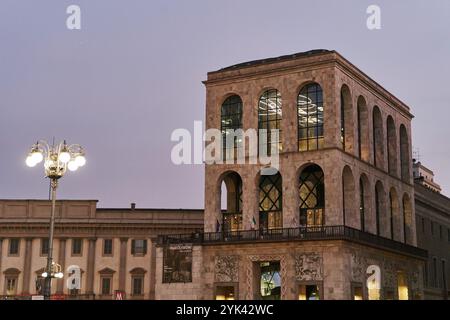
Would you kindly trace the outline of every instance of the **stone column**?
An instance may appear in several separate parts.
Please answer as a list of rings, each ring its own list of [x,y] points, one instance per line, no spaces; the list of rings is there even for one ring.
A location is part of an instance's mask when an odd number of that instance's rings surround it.
[[[95,267],[95,256],[96,238],[91,238],[87,240],[89,241],[88,249],[87,270],[87,282],[86,293],[88,294],[92,294],[94,293],[94,289]]]
[[[66,254],[66,240],[65,238],[61,238],[60,240],[59,238],[59,248],[58,259],[57,263],[60,264],[63,273],[65,274],[66,270],[65,262]],[[57,294],[63,294],[64,292],[64,287],[65,279],[58,279],[57,282]]]
[[[120,252],[119,273],[119,290],[125,292],[126,290],[126,270],[127,254],[127,250],[128,238],[120,238]]]
[[[155,300],[155,296],[156,275],[156,240],[155,238],[151,238],[150,240],[149,238],[149,252],[150,262],[149,283],[149,299]]]
[[[30,284],[31,274],[32,250],[32,246],[33,238],[26,238],[24,258],[23,276],[22,293],[26,295],[31,293],[30,292]]]
[[[0,273],[1,275],[2,267],[2,258],[3,254],[2,250],[3,242],[3,238],[0,238]]]

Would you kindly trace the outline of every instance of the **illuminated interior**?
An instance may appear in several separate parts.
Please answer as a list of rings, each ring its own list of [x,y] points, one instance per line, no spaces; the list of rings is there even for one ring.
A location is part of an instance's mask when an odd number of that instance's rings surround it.
[[[216,300],[235,300],[234,286],[221,286],[216,288]]]
[[[319,289],[320,288],[316,285],[299,285],[299,293],[298,300],[320,300]]]

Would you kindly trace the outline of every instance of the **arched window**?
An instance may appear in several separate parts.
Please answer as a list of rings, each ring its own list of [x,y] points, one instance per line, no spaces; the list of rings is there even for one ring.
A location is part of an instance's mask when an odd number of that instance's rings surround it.
[[[395,126],[393,118],[390,116],[388,116],[387,121],[387,138],[388,166],[388,172],[393,175],[397,176],[397,139]]]
[[[385,202],[385,198],[384,189],[382,183],[378,181],[375,186],[375,213],[376,229],[376,233],[377,235],[381,235],[381,231],[382,223],[384,220],[382,216],[386,216],[383,212],[385,208],[385,205],[383,205]]]
[[[369,134],[368,112],[366,102],[364,97],[360,96],[358,99],[357,114],[358,112],[358,149],[359,157],[363,160],[369,162],[370,160]]]
[[[278,152],[282,150],[282,131],[281,127],[282,113],[282,102],[281,95],[275,88],[264,92],[259,99],[258,110],[258,119],[259,139],[263,138],[259,142],[259,150],[260,154],[271,155],[272,153],[272,148],[278,148]],[[278,135],[274,135],[277,131]]]
[[[402,180],[408,182],[410,178],[410,151],[408,135],[406,128],[403,124],[400,127],[400,150],[401,172],[401,176]]]
[[[347,85],[343,85],[341,89],[340,97],[341,113],[341,141],[344,152],[345,151],[352,153],[354,148],[353,145],[354,136],[353,131],[354,126],[353,115],[351,94],[349,89]]]
[[[378,107],[376,105],[373,109],[373,142],[374,164],[375,166],[383,169],[384,163],[384,152],[383,123],[381,113]]]
[[[259,221],[260,229],[265,230],[269,229],[282,228],[282,178],[279,172],[273,175],[260,175],[259,192]]]
[[[299,182],[299,192],[300,202],[299,213],[300,226],[307,227],[322,226],[324,223],[325,195],[324,180],[324,174],[321,168],[317,165],[313,164],[304,168],[300,175]]]
[[[324,129],[323,106],[323,94],[322,89],[318,83],[311,83],[302,88],[297,98],[298,129],[298,147],[299,151],[315,150],[323,148],[324,140]]]
[[[361,230],[364,231],[365,231],[365,197],[364,184],[362,178],[360,178],[359,183],[360,190],[359,203],[359,210],[360,216]]]
[[[223,147],[223,159],[236,159],[240,147],[242,142],[240,137],[236,134],[235,130],[242,129],[242,102],[241,98],[237,95],[232,95],[226,99],[223,103],[221,107],[221,128]]]
[[[355,186],[354,177],[352,172],[349,166],[345,166],[342,173],[342,186],[343,208],[343,224],[351,227],[356,228],[360,225],[358,214],[356,209]]]
[[[222,211],[222,231],[235,231],[242,230],[242,180],[239,174],[235,172],[228,172],[224,177],[222,181],[222,197],[223,203],[221,207]]]
[[[403,218],[404,232],[403,234],[404,238],[404,243],[412,244],[412,212],[411,203],[409,195],[405,193],[403,197]]]

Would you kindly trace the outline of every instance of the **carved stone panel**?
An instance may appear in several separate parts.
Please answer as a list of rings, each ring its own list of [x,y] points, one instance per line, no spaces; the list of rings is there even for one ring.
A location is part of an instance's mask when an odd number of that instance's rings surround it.
[[[238,282],[239,267],[239,263],[238,256],[217,256],[215,260],[215,282]]]
[[[295,271],[296,279],[300,281],[308,281],[323,280],[323,259],[321,254],[316,252],[311,252],[309,253],[303,253],[295,255]]]

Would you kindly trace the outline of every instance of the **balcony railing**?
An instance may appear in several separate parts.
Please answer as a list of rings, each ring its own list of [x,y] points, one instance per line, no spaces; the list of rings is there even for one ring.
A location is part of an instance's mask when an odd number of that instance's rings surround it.
[[[308,227],[288,228],[264,230],[252,230],[225,232],[203,233],[164,235],[158,237],[158,245],[189,243],[201,245],[205,245],[237,243],[296,241],[333,240],[346,240],[382,249],[386,249],[392,251],[403,254],[411,255],[419,258],[426,259],[428,255],[427,251],[420,248],[379,236],[346,226],[321,226],[317,227]]]

